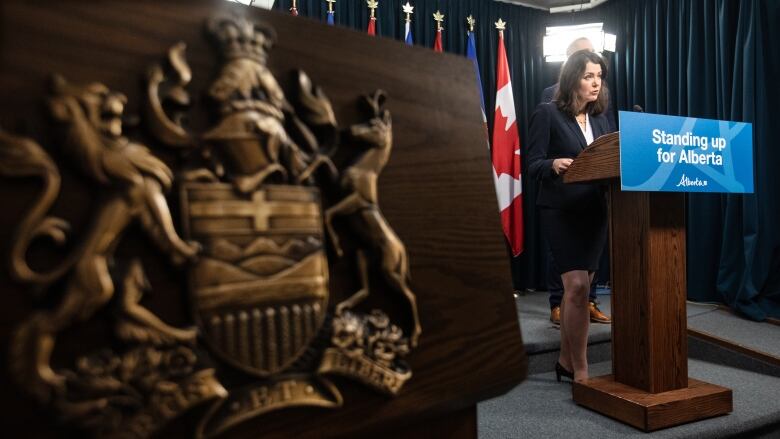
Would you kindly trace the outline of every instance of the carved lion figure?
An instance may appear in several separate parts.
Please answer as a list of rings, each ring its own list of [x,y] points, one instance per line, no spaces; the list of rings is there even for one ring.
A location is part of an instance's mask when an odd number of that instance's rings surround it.
[[[12,342],[12,366],[25,387],[40,400],[49,401],[54,393],[63,394],[66,379],[51,368],[50,359],[57,334],[74,323],[88,319],[106,304],[115,292],[109,264],[124,231],[131,222],[138,220],[153,242],[177,264],[195,258],[200,250],[197,244],[184,242],[175,230],[164,192],[171,188],[173,177],[171,170],[144,146],[131,142],[122,135],[122,116],[127,98],[97,83],[80,86],[71,85],[60,77],[55,77],[49,107],[55,119],[65,124],[66,132],[64,151],[84,174],[102,187],[102,193],[91,223],[80,242],[62,263],[50,271],[43,273],[31,269],[26,259],[27,250],[34,239],[43,233],[63,242],[68,225],[63,220],[45,216],[59,193],[59,172],[47,153],[33,141],[0,133],[0,173],[7,175],[35,175],[43,177],[46,185],[42,196],[31,209],[21,226],[12,250],[12,273],[17,280],[45,287],[64,277],[62,298],[54,309],[37,311],[19,327]],[[130,312],[133,317],[158,336],[140,336],[146,340],[192,341],[196,333],[169,327],[150,313]],[[136,270],[123,276],[139,277]],[[120,307],[133,301],[119,301]]]

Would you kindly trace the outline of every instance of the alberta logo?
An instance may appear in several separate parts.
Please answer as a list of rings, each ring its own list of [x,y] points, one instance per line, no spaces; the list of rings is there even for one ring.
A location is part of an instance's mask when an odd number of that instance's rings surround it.
[[[692,180],[687,176],[683,174],[679,182],[676,186],[677,187],[704,186],[708,186],[708,181],[700,179],[697,177]]]

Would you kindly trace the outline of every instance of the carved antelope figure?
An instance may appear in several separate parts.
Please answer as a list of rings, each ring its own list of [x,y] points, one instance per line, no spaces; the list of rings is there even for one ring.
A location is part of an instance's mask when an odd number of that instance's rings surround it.
[[[413,317],[413,329],[409,340],[413,347],[417,345],[421,329],[415,295],[409,286],[409,270],[406,249],[383,215],[378,205],[377,179],[380,173],[388,161],[392,147],[392,123],[389,111],[382,108],[386,95],[379,89],[374,95],[366,98],[366,102],[373,111],[373,117],[366,123],[351,126],[351,136],[368,147],[356,161],[344,171],[340,180],[341,187],[347,195],[340,201],[325,212],[325,223],[336,253],[342,257],[343,251],[333,225],[333,218],[340,216],[350,216],[356,223],[354,229],[361,239],[361,248],[358,252],[359,259],[363,258],[364,250],[373,255],[379,260],[379,268],[390,287],[402,295],[408,303]],[[363,289],[338,306],[337,312],[353,307],[368,295],[368,288],[365,284]],[[359,261],[362,267],[366,262]]]

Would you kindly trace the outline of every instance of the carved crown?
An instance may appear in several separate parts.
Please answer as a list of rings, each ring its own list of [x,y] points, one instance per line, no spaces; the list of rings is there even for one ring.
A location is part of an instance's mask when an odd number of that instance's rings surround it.
[[[207,26],[209,32],[213,35],[222,47],[222,51],[227,59],[249,58],[264,63],[267,57],[267,53],[276,41],[276,33],[272,28],[262,23],[253,23],[242,17],[223,16],[210,19]]]

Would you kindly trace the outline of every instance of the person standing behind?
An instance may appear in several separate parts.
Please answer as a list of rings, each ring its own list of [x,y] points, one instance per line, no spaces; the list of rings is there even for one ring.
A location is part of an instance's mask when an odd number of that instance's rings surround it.
[[[548,247],[548,256],[549,266],[547,274],[547,287],[549,295],[549,302],[551,310],[550,315],[550,321],[556,325],[560,325],[561,304],[563,293],[563,285],[552,255]],[[591,287],[589,297],[589,305],[590,321],[594,323],[600,323],[607,324],[611,323],[611,318],[603,313],[598,307],[595,280]],[[567,57],[580,50],[594,51],[591,41],[585,37],[581,37],[574,40],[568,47],[566,53]],[[550,103],[558,89],[558,83],[557,83],[543,90],[541,103]],[[614,117],[610,110],[605,110],[610,126],[610,131],[615,131]]]
[[[575,157],[594,139],[611,131],[604,113],[607,105],[608,92],[602,80],[606,75],[606,65],[600,56],[588,50],[582,50],[570,55],[560,74],[559,87],[553,102],[540,104],[531,116],[529,130],[528,168],[530,176],[540,181],[537,202],[543,231],[546,235],[564,286],[561,314],[561,349],[555,368],[558,381],[562,375],[578,381],[588,378],[587,341],[589,325],[588,292],[607,238],[607,221],[605,191],[599,183],[563,184],[563,176]]]

